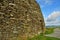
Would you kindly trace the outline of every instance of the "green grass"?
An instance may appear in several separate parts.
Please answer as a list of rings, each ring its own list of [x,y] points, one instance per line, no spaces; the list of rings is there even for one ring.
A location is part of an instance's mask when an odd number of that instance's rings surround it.
[[[60,39],[52,37],[42,36],[43,35],[39,35],[33,38],[27,40],[60,40]]]
[[[46,28],[46,30],[45,34],[49,34],[53,33],[55,28]]]

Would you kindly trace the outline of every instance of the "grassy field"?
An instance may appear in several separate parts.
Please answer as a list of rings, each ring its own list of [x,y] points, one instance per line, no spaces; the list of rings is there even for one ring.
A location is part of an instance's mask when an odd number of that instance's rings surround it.
[[[49,34],[53,33],[55,28],[46,28],[46,30],[45,34]]]
[[[33,38],[27,40],[60,40],[60,39],[52,37],[42,36],[43,35],[39,35]]]

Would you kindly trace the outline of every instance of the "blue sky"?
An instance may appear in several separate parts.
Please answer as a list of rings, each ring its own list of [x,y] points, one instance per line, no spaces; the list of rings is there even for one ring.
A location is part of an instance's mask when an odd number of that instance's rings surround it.
[[[43,14],[46,25],[60,25],[60,0],[36,0],[38,4],[39,4]]]

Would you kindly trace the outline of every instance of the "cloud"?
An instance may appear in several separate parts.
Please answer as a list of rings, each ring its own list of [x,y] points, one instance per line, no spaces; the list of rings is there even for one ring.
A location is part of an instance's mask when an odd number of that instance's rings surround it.
[[[57,19],[60,15],[60,11],[55,11],[53,12],[48,16],[47,21],[49,21],[54,20],[52,21],[56,20],[56,17]]]
[[[60,25],[60,11],[53,11],[47,18],[45,21],[46,23],[46,25]]]

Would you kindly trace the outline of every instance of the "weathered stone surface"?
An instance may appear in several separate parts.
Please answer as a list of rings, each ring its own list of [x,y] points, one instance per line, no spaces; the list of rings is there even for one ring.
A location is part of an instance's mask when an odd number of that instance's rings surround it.
[[[23,39],[23,38],[30,37],[33,37],[35,35],[40,34],[41,31],[44,31],[44,20],[40,9],[38,4],[37,4],[35,0],[0,0],[0,40],[21,40],[19,39],[20,37],[21,39],[22,37],[22,40],[26,40],[27,39]]]

